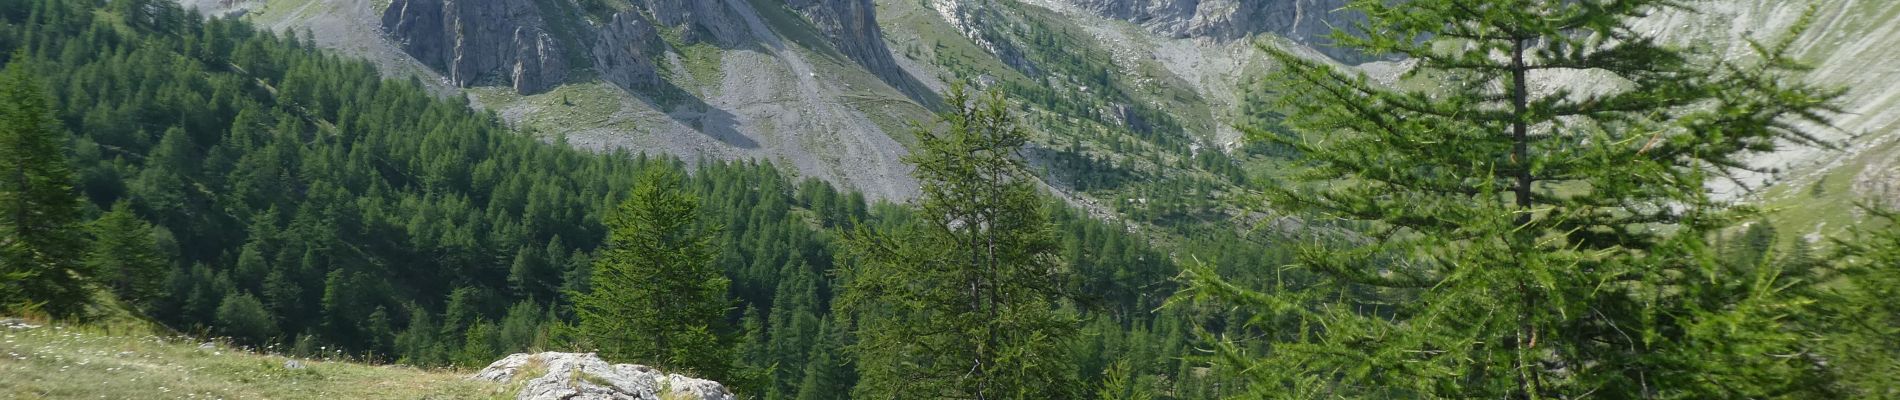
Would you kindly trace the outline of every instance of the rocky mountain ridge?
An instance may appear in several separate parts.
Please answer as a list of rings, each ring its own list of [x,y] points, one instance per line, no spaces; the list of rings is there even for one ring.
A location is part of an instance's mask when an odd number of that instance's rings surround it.
[[[1245,94],[1271,65],[1252,45],[1263,42],[1345,62],[1368,61],[1324,46],[1323,35],[1359,19],[1338,9],[1346,0],[392,0],[387,7],[369,5],[372,0],[179,0],[210,9],[250,9],[247,17],[277,29],[312,28],[319,44],[375,59],[391,71],[425,70],[448,89],[460,88],[513,123],[586,147],[665,153],[687,158],[759,158],[881,198],[903,199],[916,190],[901,160],[907,122],[928,119],[932,93],[955,81],[1002,85],[1022,95],[1075,100],[1025,107],[1037,131],[1076,130],[1071,136],[1088,157],[1128,165],[1106,166],[1152,177],[1175,177],[1184,172],[1160,167],[1208,148],[1238,150]],[[1780,172],[1752,182],[1844,182],[1837,192],[1880,193],[1890,162],[1874,155],[1894,153],[1891,114],[1875,112],[1896,102],[1885,91],[1851,91],[1852,112],[1843,119],[1843,151],[1795,149],[1764,156],[1756,164]],[[1900,58],[1876,44],[1894,36],[1897,3],[1821,0],[1818,25],[1801,44],[1823,67],[1814,74],[1829,83],[1865,87],[1900,74],[1880,67]],[[1661,14],[1642,23],[1678,43],[1720,43],[1734,51],[1746,33],[1781,30],[1805,5],[1763,0],[1694,1],[1699,12]],[[1406,69],[1404,63],[1368,62],[1358,66],[1383,82]],[[380,45],[340,26],[356,23],[356,14],[372,14],[366,26],[392,45]],[[404,68],[402,57],[424,67]],[[1831,180],[1832,171],[1851,171]]]
[[[413,0],[320,2],[313,0],[179,0],[214,13],[234,12],[277,30],[308,29],[316,43],[374,60],[397,75],[419,75],[446,90],[467,92],[477,106],[492,109],[511,123],[585,147],[671,154],[683,158],[764,159],[806,175],[858,189],[875,198],[905,199],[917,189],[901,159],[910,121],[927,121],[937,93],[950,81],[977,81],[1010,71],[946,68],[942,59],[920,59],[919,48],[960,46],[976,38],[889,37],[890,23],[879,13],[916,6],[906,0]],[[1149,104],[1118,94],[1092,107],[1108,130],[1141,131],[1140,135],[1185,137],[1220,130],[1233,137],[1232,130],[1204,115],[1165,116],[1167,104]],[[1073,80],[1057,91],[1090,98],[1118,80],[1146,79],[1109,71],[1105,77],[1085,77],[1075,68],[1052,75],[1032,73],[1035,78]],[[1012,60],[1006,50],[1034,44],[1014,43],[974,57]],[[1016,56],[1014,66],[1035,73],[1036,64]],[[992,31],[1013,29],[1009,22],[980,28]],[[1076,51],[1093,51],[1098,45],[1083,43]],[[1183,122],[1194,124],[1184,131],[1172,127]],[[364,31],[373,32],[378,40],[364,40]],[[1012,1],[1006,7],[1037,8]],[[1099,138],[1101,144],[1131,139]],[[1136,86],[1183,86],[1156,82]],[[1198,102],[1179,109],[1205,109]]]
[[[1341,10],[1350,0],[1046,0],[1053,2],[1063,2],[1108,18],[1123,20],[1138,24],[1168,38],[1204,38],[1223,41],[1249,39],[1261,34],[1272,34],[1312,46],[1331,57],[1344,60],[1356,60],[1364,57],[1354,52],[1326,45],[1325,37],[1336,28],[1347,29],[1364,18],[1350,11]]]
[[[800,174],[857,189],[875,198],[906,198],[917,190],[901,160],[906,121],[927,119],[934,94],[895,62],[876,24],[875,3],[869,0],[341,0],[177,0],[208,14],[241,17],[272,31],[293,31],[321,46],[373,61],[392,78],[417,77],[443,95],[467,95],[475,105],[494,110],[513,125],[582,147],[673,155],[684,159],[759,159]],[[588,3],[609,6],[589,10]]]
[[[447,77],[451,83],[461,87],[507,84],[523,95],[535,94],[567,82],[570,67],[564,58],[567,49],[582,49],[591,57],[577,69],[590,68],[613,83],[631,90],[651,89],[659,84],[661,63],[654,61],[678,45],[708,43],[723,48],[738,48],[756,40],[741,17],[742,6],[719,1],[663,0],[639,0],[591,21],[589,16],[547,16],[533,0],[394,0],[382,14],[381,29],[399,43],[405,52]],[[925,92],[896,65],[878,27],[872,0],[787,0],[782,5],[797,12],[828,40],[828,44],[907,95],[923,96]],[[588,20],[565,44],[549,32],[550,19]],[[669,44],[663,38],[662,29],[677,32],[679,43]],[[553,13],[569,10],[550,6]]]

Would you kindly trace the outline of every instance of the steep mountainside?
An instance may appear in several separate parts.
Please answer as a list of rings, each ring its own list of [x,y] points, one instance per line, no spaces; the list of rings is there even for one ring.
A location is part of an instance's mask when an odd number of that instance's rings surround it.
[[[631,90],[650,89],[660,83],[660,70],[651,59],[667,52],[677,52],[662,37],[662,29],[683,45],[706,43],[731,48],[758,41],[745,15],[758,12],[749,4],[702,1],[653,0],[615,5],[596,1],[569,5],[528,0],[395,0],[383,11],[380,26],[403,50],[463,87],[507,82],[522,94],[535,94],[567,81],[566,49],[586,49],[591,58],[580,60],[616,84]],[[779,4],[762,4],[766,7],[782,6],[795,11],[841,53],[904,92],[922,94],[894,63],[877,27],[873,4],[866,0],[795,0]],[[557,40],[550,23],[561,23],[563,40]]]
[[[389,73],[422,76],[445,92],[459,89],[516,125],[593,149],[619,148],[714,159],[763,158],[808,175],[855,187],[879,198],[906,198],[916,191],[901,160],[908,122],[925,119],[948,82],[971,82],[1008,91],[1039,135],[1028,156],[1052,188],[1101,215],[1131,215],[1142,221],[1177,217],[1224,218],[1218,201],[1265,167],[1252,165],[1236,124],[1252,117],[1244,106],[1254,79],[1272,67],[1253,46],[1261,41],[1359,67],[1387,82],[1407,65],[1328,47],[1323,35],[1362,18],[1340,8],[1345,0],[357,0],[181,0],[215,12],[238,12],[275,29],[308,29],[319,44],[375,60]],[[1800,52],[1817,63],[1816,80],[1855,88],[1836,136],[1843,150],[1788,149],[1755,160],[1766,172],[1744,183],[1778,188],[1764,194],[1718,187],[1738,198],[1761,198],[1798,209],[1839,208],[1855,200],[1894,191],[1894,114],[1878,112],[1900,103],[1891,91],[1869,90],[1896,77],[1900,50],[1880,44],[1900,41],[1899,4],[1860,0],[1819,0],[1816,27],[1800,40]],[[1744,56],[1746,35],[1762,36],[1787,29],[1806,6],[1766,0],[1714,0],[1694,3],[1698,12],[1665,12],[1643,22],[1655,32],[1678,43],[1713,45],[1732,57]],[[1804,225],[1827,223],[1804,215],[1792,217]],[[1159,198],[1194,198],[1161,205]]]
[[[1889,207],[1899,206],[1900,193],[1900,117],[1900,91],[1893,88],[1900,78],[1900,31],[1900,2],[1856,0],[1815,0],[1812,27],[1792,44],[1794,51],[1815,67],[1809,78],[1817,82],[1845,89],[1843,113],[1836,116],[1834,128],[1814,130],[1838,145],[1835,149],[1789,146],[1751,160],[1765,172],[1744,177],[1743,183],[1759,189],[1751,192],[1738,187],[1717,188],[1739,198],[1763,202],[1781,211],[1773,216],[1783,237],[1802,236],[1811,239],[1837,234],[1848,226],[1865,221],[1865,216],[1856,209],[1856,203],[1870,201]],[[1677,11],[1660,14],[1645,21],[1645,28],[1677,43],[1711,46],[1730,60],[1752,54],[1743,36],[1772,41],[1800,20],[1810,3],[1763,0],[1725,0],[1696,4],[1696,12]]]
[[[903,162],[906,121],[926,119],[935,96],[897,66],[875,25],[874,6],[867,0],[639,0],[392,0],[182,0],[186,4],[214,14],[240,15],[268,28],[302,32],[322,46],[376,61],[385,73],[421,77],[445,94],[459,90],[519,127],[585,147],[669,154],[691,159],[766,159],[799,173],[854,187],[878,198],[907,198],[916,191]]]
[[[760,158],[882,198],[907,198],[916,191],[901,160],[909,122],[925,120],[947,82],[973,82],[1006,90],[1029,111],[1028,121],[1041,134],[1030,155],[1052,187],[1103,215],[1132,207],[1163,209],[1209,208],[1148,206],[1157,192],[1211,200],[1216,187],[1231,186],[1240,175],[1222,150],[1235,150],[1239,135],[1232,127],[1245,77],[1264,68],[1249,39],[1284,34],[1309,38],[1325,31],[1327,2],[1195,2],[1124,4],[1100,1],[985,2],[866,0],[348,0],[180,0],[212,13],[237,14],[272,29],[304,31],[318,44],[377,61],[386,73],[421,77],[443,93],[459,91],[516,125],[587,148],[630,150],[719,159]]]
[[[1761,0],[1707,0],[1689,2],[1690,9],[1665,11],[1639,22],[1642,29],[1681,46],[1708,46],[1721,58],[1736,60],[1752,56],[1747,39],[1771,41],[1790,29],[1812,5],[1814,12],[1812,27],[1794,42],[1795,52],[1817,67],[1809,76],[1813,81],[1846,89],[1843,113],[1835,117],[1836,127],[1814,129],[1839,147],[1832,149],[1788,145],[1750,160],[1762,173],[1742,175],[1740,182],[1719,185],[1713,189],[1731,198],[1766,203],[1779,211],[1773,215],[1785,236],[1817,237],[1835,234],[1865,217],[1854,209],[1857,202],[1874,201],[1890,207],[1900,205],[1900,181],[1900,114],[1890,112],[1900,106],[1900,92],[1889,88],[1900,76],[1900,34],[1900,2],[1852,0],[1793,2]],[[1241,36],[1254,35],[1296,50],[1308,45],[1319,53],[1347,63],[1374,59],[1328,48],[1320,35],[1359,18],[1337,9],[1344,1],[1102,0],[1025,0],[1056,11],[1082,27],[1113,53],[1124,70],[1145,60],[1159,61],[1169,73],[1192,85],[1215,112],[1214,136],[1220,145],[1233,142],[1238,134],[1226,126],[1237,121],[1249,79],[1269,67]],[[1359,65],[1376,79],[1389,82],[1410,64],[1378,61]],[[1123,21],[1140,26],[1138,30],[1118,23]]]
[[[1352,51],[1326,46],[1324,38],[1336,28],[1346,29],[1361,18],[1341,9],[1348,0],[1043,0],[1051,4],[1067,4],[1110,18],[1134,22],[1158,34],[1171,38],[1205,38],[1225,41],[1248,38],[1261,34],[1272,34],[1299,42],[1313,45],[1327,55],[1341,59],[1359,59],[1363,57]]]
[[[465,1],[443,0],[397,0],[390,5],[382,19],[383,29],[400,40],[405,51],[432,68],[442,72],[456,85],[467,86],[485,79],[506,79],[519,92],[525,94],[542,91],[565,80],[567,69],[560,47],[548,32],[535,6],[526,0]]]

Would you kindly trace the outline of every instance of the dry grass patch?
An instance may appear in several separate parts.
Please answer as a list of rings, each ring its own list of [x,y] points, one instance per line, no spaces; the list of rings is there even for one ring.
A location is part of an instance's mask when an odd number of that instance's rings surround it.
[[[379,398],[428,399],[482,399],[513,398],[503,385],[464,380],[465,371],[432,371],[392,366],[377,366],[354,363],[299,360],[305,368],[287,369],[284,363],[292,359],[275,355],[256,354],[218,344],[203,347],[195,340],[152,334],[147,330],[51,324],[31,329],[0,329],[0,398],[18,399],[109,398],[171,399],[176,398],[247,399],[356,399]]]

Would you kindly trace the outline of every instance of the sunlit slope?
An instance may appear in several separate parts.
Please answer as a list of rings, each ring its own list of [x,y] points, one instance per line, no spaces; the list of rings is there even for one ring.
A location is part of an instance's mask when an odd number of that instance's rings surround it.
[[[489,399],[514,398],[505,385],[467,381],[465,372],[433,371],[345,362],[297,359],[295,368],[286,365],[292,358],[248,352],[218,344],[206,344],[186,338],[155,335],[144,329],[123,327],[108,329],[101,325],[71,326],[30,324],[37,327],[0,326],[0,398],[17,399],[175,399],[194,398],[217,399],[356,399],[382,398],[401,399]]]
[[[1743,36],[1772,41],[1789,30],[1812,5],[1814,12],[1811,28],[1795,40],[1793,50],[1815,67],[1809,78],[1815,81],[1848,89],[1842,100],[1846,112],[1835,117],[1836,127],[1814,127],[1813,131],[1839,144],[1837,149],[1786,146],[1778,152],[1754,158],[1754,164],[1768,171],[1749,181],[1767,189],[1748,194],[1737,188],[1726,188],[1742,198],[1760,201],[1779,210],[1772,218],[1784,238],[1800,236],[1815,239],[1840,233],[1845,227],[1862,222],[1864,215],[1855,210],[1855,203],[1867,201],[1891,202],[1900,191],[1900,146],[1895,145],[1900,136],[1900,2],[1880,0],[1826,0],[1804,1],[1752,0],[1695,1],[1696,12],[1668,12],[1646,20],[1644,27],[1675,42],[1715,47],[1732,59],[1748,56],[1751,52]]]

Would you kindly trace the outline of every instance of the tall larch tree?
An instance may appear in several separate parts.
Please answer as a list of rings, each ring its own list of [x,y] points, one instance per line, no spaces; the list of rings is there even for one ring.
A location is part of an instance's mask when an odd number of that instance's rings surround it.
[[[1828,288],[1827,309],[1822,329],[1830,339],[1824,356],[1843,370],[1841,383],[1847,398],[1880,399],[1900,399],[1900,340],[1900,300],[1900,256],[1900,213],[1890,208],[1868,205],[1864,207],[1870,224],[1854,228],[1852,236],[1836,240],[1836,252],[1833,256],[1834,268],[1844,279]]]
[[[90,228],[92,237],[91,248],[85,259],[87,269],[97,274],[103,284],[122,300],[133,305],[142,306],[155,300],[170,267],[153,226],[136,216],[131,209],[129,202],[121,201],[108,212],[92,222]]]
[[[915,166],[923,194],[913,207],[916,217],[908,224],[883,233],[860,229],[849,240],[851,271],[839,303],[843,314],[853,316],[858,340],[852,348],[861,376],[853,394],[858,398],[956,398],[981,399],[1070,398],[1080,395],[1075,372],[1060,350],[1078,329],[1075,314],[1064,310],[1066,274],[1056,256],[1060,250],[1031,179],[1017,154],[1029,136],[1016,122],[1000,92],[975,97],[958,86],[946,99],[952,110],[942,115],[940,127],[916,129],[917,150],[906,160]]]
[[[607,358],[618,361],[638,362],[688,370],[715,379],[725,379],[731,371],[733,362],[727,341],[722,339],[716,328],[731,306],[726,296],[730,283],[713,261],[715,232],[700,225],[700,199],[683,189],[683,177],[677,169],[656,166],[643,170],[629,198],[608,216],[609,239],[594,264],[589,293],[575,293],[579,336]]]
[[[1284,180],[1262,188],[1273,209],[1305,217],[1299,226],[1278,225],[1300,249],[1292,266],[1321,278],[1260,292],[1225,282],[1207,266],[1189,268],[1187,298],[1248,307],[1255,314],[1245,324],[1276,339],[1256,354],[1235,337],[1221,338],[1221,358],[1247,374],[1257,397],[1321,398],[1751,398],[1819,396],[1815,361],[1801,356],[1804,340],[1781,323],[1808,301],[1782,287],[1775,269],[1721,264],[1706,241],[1712,233],[1754,216],[1755,210],[1713,198],[1706,186],[1747,168],[1740,157],[1788,143],[1822,145],[1796,122],[1825,124],[1836,91],[1801,83],[1786,39],[1754,45],[1755,57],[1728,59],[1662,43],[1631,26],[1636,19],[1686,3],[1672,0],[1358,0],[1350,6],[1368,17],[1356,30],[1365,35],[1334,34],[1336,42],[1375,55],[1399,55],[1417,62],[1396,85],[1382,85],[1357,72],[1262,45],[1282,67],[1268,80],[1293,136],[1253,128],[1251,137],[1290,146],[1300,158]]]
[[[90,277],[81,261],[86,249],[80,218],[80,201],[74,187],[74,175],[66,157],[66,135],[53,117],[47,97],[25,62],[9,63],[0,81],[0,169],[0,233],[0,275],[11,275],[10,290],[23,297],[12,302],[58,317],[81,317],[92,297],[88,285]]]

